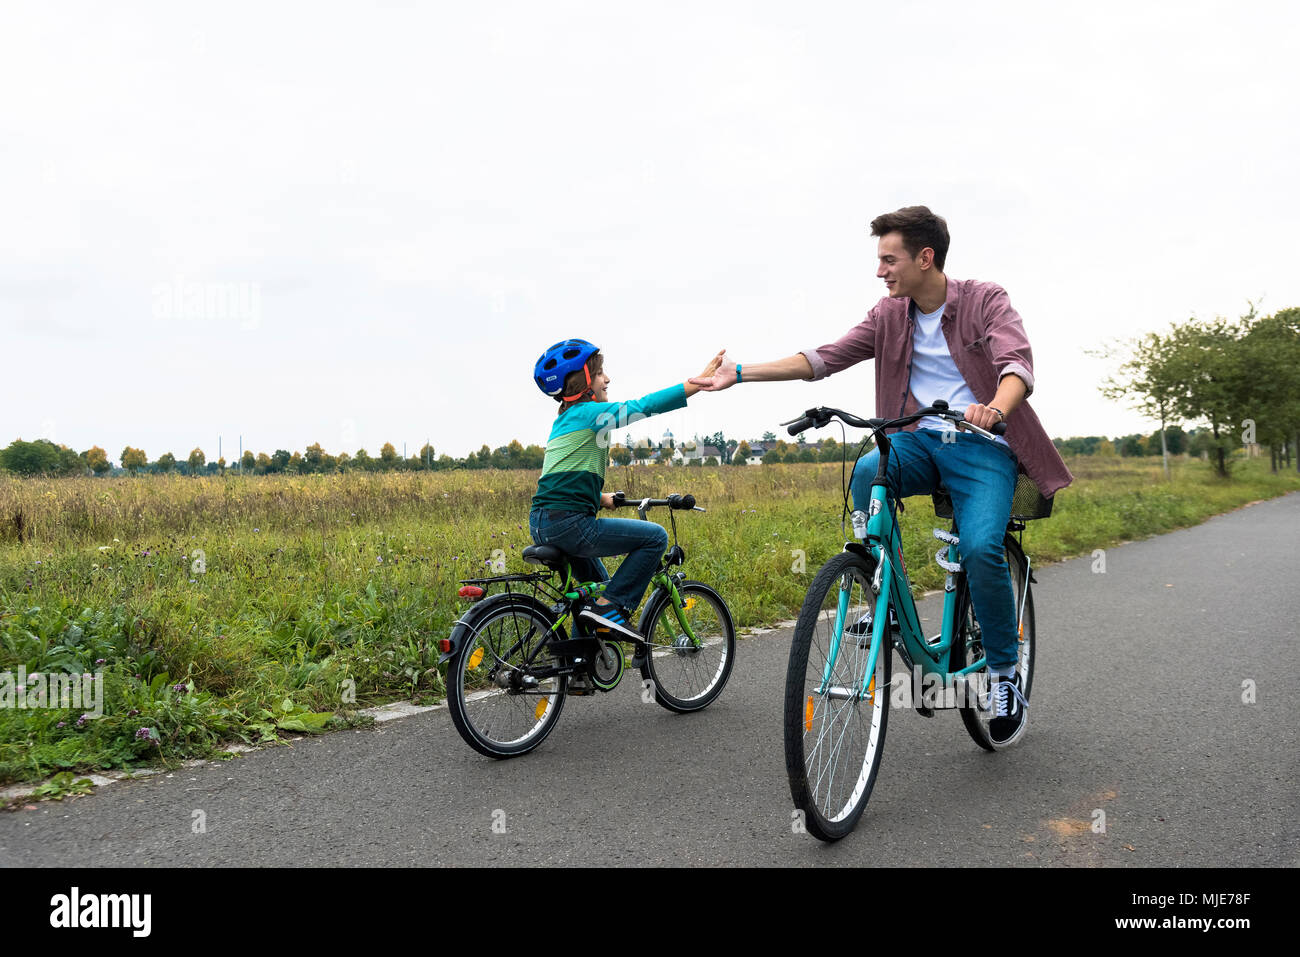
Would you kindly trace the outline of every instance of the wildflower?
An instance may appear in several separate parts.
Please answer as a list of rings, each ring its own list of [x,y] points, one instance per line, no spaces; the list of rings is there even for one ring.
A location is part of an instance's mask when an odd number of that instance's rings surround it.
[[[259,528],[255,528],[253,529],[254,533],[260,532],[260,530]]]
[[[83,714],[76,720],[76,726],[81,728],[85,724],[89,717],[89,714]]]
[[[154,729],[147,727],[141,727],[135,734],[135,738],[138,740],[158,740],[157,735]]]
[[[377,560],[376,558],[377,563],[382,564],[383,562],[383,557],[381,556],[377,556]]]
[[[95,661],[95,665],[102,665],[106,663],[106,659],[100,658]]]
[[[56,724],[56,728],[62,728],[66,726],[66,722],[62,721],[60,721]]]
[[[185,693],[188,689],[187,683],[178,683],[172,687],[172,691],[177,694],[181,694]]]
[[[133,717],[139,715],[140,711],[137,709],[131,709],[128,713],[128,717]]]

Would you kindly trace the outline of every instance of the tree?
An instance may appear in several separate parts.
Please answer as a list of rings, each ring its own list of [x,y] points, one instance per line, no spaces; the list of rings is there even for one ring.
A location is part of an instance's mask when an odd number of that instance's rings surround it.
[[[629,465],[632,459],[632,453],[626,447],[617,445],[610,448],[610,459],[616,465],[621,466],[625,466]]]
[[[123,450],[120,456],[121,466],[132,474],[137,474],[140,469],[144,468],[147,464],[147,455],[143,450],[133,448],[127,445]]]
[[[762,440],[763,443],[774,443],[777,439],[775,433],[768,431],[763,433]]]
[[[751,454],[750,446],[747,441],[741,440],[736,448],[732,460],[732,464],[739,465],[746,465]]]
[[[822,462],[831,462],[840,460],[841,456],[841,451],[838,442],[832,437],[828,437],[822,443],[818,458]]]
[[[778,447],[774,446],[767,451],[763,457],[763,464],[780,464],[783,460],[783,456],[781,451]]]
[[[164,474],[171,472],[176,467],[176,461],[175,456],[169,452],[163,454],[158,458],[157,463],[158,470]]]
[[[291,474],[301,474],[304,469],[304,461],[301,454],[295,451],[292,455],[285,469],[285,471]]]
[[[324,471],[324,463],[325,453],[319,442],[315,442],[307,447],[306,451],[303,457],[304,461],[304,471],[309,472],[319,472]]]
[[[71,475],[84,471],[86,466],[82,457],[72,450],[44,439],[26,442],[18,438],[0,453],[0,468],[22,475]]]
[[[397,463],[397,454],[395,448],[391,442],[387,442],[381,447],[380,456],[381,467],[385,470],[389,470],[395,468]]]
[[[433,469],[436,458],[435,450],[433,446],[427,442],[420,448],[419,457],[425,470],[429,470]]]
[[[278,449],[271,456],[272,467],[270,472],[283,472],[287,470],[292,459],[292,455],[288,450]]]
[[[258,453],[252,470],[259,475],[263,475],[273,470],[274,466],[270,457],[265,453]]]
[[[188,456],[188,463],[191,473],[197,473],[203,466],[206,460],[204,452],[199,448],[194,448]]]
[[[111,464],[108,460],[105,450],[97,446],[93,446],[83,454],[87,465],[93,471],[96,476],[101,475],[111,469]]]
[[[251,473],[257,470],[258,463],[258,459],[250,449],[243,452],[240,461],[240,470],[244,473]],[[265,458],[264,453],[260,458]],[[259,470],[257,474],[263,474]]]

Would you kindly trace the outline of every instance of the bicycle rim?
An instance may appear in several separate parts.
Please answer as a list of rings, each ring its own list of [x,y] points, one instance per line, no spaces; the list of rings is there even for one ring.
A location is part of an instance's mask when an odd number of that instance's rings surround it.
[[[548,654],[534,655],[536,648],[549,635],[550,621],[536,608],[526,603],[512,603],[493,610],[480,621],[474,622],[467,640],[451,663],[448,678],[448,702],[453,721],[461,735],[476,751],[494,757],[511,757],[531,751],[547,736],[557,721],[565,699],[565,680],[560,677],[549,677],[530,687],[520,679],[529,672],[528,657],[533,656],[532,669],[551,665]]]
[[[660,704],[674,711],[685,712],[699,710],[711,703],[722,691],[734,665],[735,651],[734,625],[726,604],[714,590],[696,582],[684,582],[677,587],[684,604],[683,613],[699,645],[695,644],[681,627],[673,608],[670,595],[657,603],[643,631],[650,646],[650,654],[642,674],[654,684],[656,698]]]
[[[851,831],[866,807],[880,765],[887,723],[892,649],[887,643],[878,653],[874,678],[865,697],[859,695],[867,675],[871,635],[855,636],[848,629],[874,612],[875,596],[869,584],[875,563],[848,551],[832,558],[819,572],[811,586],[796,627],[787,674],[785,732],[787,768],[795,807],[803,812],[807,830],[823,841],[837,840]],[[847,590],[846,630],[832,659],[832,649],[841,589]]]

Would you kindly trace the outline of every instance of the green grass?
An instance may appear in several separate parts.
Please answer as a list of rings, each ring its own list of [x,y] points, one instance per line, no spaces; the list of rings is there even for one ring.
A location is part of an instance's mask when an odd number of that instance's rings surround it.
[[[463,606],[455,597],[458,579],[488,573],[497,549],[511,571],[533,570],[517,556],[530,541],[526,520],[535,474],[490,471],[369,475],[27,480],[0,479],[0,672],[103,672],[105,717],[84,721],[72,710],[0,708],[0,784],[39,779],[55,772],[93,770],[211,755],[222,741],[258,741],[355,722],[357,708],[411,696],[431,703],[444,695],[436,645]],[[841,547],[839,465],[786,465],[743,468],[611,468],[608,485],[636,496],[692,491],[709,512],[677,515],[688,576],[712,584],[725,596],[740,627],[752,627],[794,617],[817,567]],[[1196,523],[1211,515],[1300,487],[1296,472],[1270,474],[1265,460],[1242,461],[1226,481],[1200,461],[1176,462],[1172,482],[1164,482],[1158,461],[1093,457],[1069,462],[1079,481],[1058,496],[1052,518],[1030,524],[1024,540],[1037,565]],[[901,516],[911,577],[918,591],[942,586],[930,530],[937,525],[927,499],[916,498]]]

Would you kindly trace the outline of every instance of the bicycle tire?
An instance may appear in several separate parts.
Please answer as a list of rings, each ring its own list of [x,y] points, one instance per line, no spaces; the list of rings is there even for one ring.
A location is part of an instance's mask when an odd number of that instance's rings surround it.
[[[1032,589],[1027,573],[1027,560],[1018,542],[1012,536],[1006,535],[1005,546],[1017,611],[1021,608],[1022,593],[1024,601],[1018,668],[1023,678],[1023,694],[1028,701],[1031,693],[1036,659],[1036,636]],[[959,634],[955,637],[950,655],[950,671],[956,671],[984,654],[979,624],[976,619],[965,572],[960,577],[956,612]],[[977,705],[958,708],[964,726],[977,745],[988,751],[995,751],[1007,746],[994,744],[988,730],[991,713]],[[987,667],[978,673],[981,688],[987,685]],[[1022,733],[1015,741],[1023,739]]]
[[[655,592],[642,615],[639,629],[649,645],[647,657],[641,669],[643,679],[652,683],[655,699],[663,707],[677,713],[688,713],[701,710],[717,698],[725,686],[734,667],[736,640],[732,616],[726,603],[714,589],[698,581],[682,581],[676,586],[685,606],[684,611],[702,647],[695,647],[681,630],[672,607],[671,594],[664,589]]]
[[[825,678],[841,585],[850,588],[847,622],[858,622],[866,611],[874,614],[876,596],[870,587],[876,560],[847,550],[833,557],[817,572],[803,603],[791,645],[785,696],[784,731],[786,765],[794,806],[803,813],[806,830],[824,842],[839,840],[853,830],[864,811],[880,768],[887,726],[893,651],[887,635],[877,657],[874,688],[868,697],[833,697],[825,689],[861,689],[865,675],[870,643],[844,633],[828,683]]]
[[[536,748],[552,731],[561,714],[566,695],[567,678],[559,675],[545,679],[534,689],[518,690],[516,686],[501,687],[498,675],[509,685],[508,669],[517,669],[529,652],[549,634],[554,621],[546,607],[525,595],[498,596],[472,612],[458,628],[463,630],[456,653],[449,659],[447,677],[447,704],[454,725],[464,740],[477,752],[498,759],[520,756]],[[545,653],[533,666],[552,663]]]

